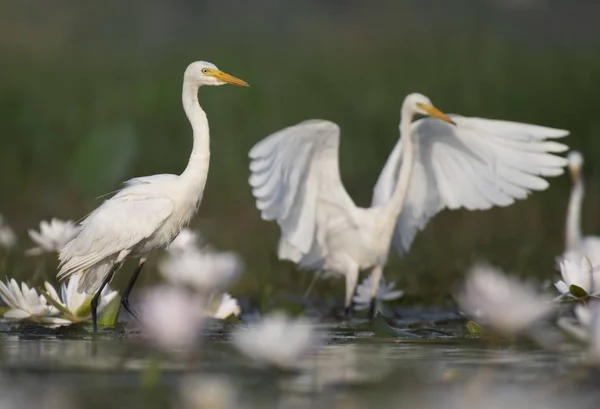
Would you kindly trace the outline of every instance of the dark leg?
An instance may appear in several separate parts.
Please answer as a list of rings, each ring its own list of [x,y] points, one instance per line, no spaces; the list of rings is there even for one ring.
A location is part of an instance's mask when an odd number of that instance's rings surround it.
[[[129,282],[124,291],[123,295],[121,299],[121,304],[124,309],[132,316],[139,321],[139,316],[130,306],[129,300],[129,296],[140,273],[145,263],[146,259],[142,258],[139,263],[134,272]]]
[[[368,316],[370,321],[372,322],[375,316],[376,310],[376,306],[375,299],[373,298],[371,298],[369,308],[369,314]]]
[[[350,319],[353,317],[354,310],[352,304],[351,304],[345,308],[345,318],[349,320]]]
[[[106,285],[110,282],[115,273],[122,264],[123,263],[118,263],[113,265],[105,277],[103,281],[98,290],[94,296],[91,301],[91,309],[93,325],[93,332],[96,333],[97,331],[97,311],[98,303],[101,293]]]

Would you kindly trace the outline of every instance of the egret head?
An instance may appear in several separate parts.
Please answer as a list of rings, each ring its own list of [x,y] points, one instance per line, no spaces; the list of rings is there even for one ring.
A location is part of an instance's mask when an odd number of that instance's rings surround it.
[[[568,165],[573,183],[577,181],[579,175],[584,162],[583,156],[580,152],[576,151],[570,151],[567,158],[568,160]]]
[[[244,81],[220,70],[212,63],[203,61],[198,61],[190,64],[187,68],[184,74],[184,79],[191,81],[200,86],[218,86],[226,84],[230,84],[242,86],[250,86]]]
[[[415,114],[430,116],[451,124],[456,124],[447,115],[443,113],[434,106],[429,98],[422,94],[416,93],[412,93],[407,95],[403,103],[402,110],[410,113],[414,115]]]

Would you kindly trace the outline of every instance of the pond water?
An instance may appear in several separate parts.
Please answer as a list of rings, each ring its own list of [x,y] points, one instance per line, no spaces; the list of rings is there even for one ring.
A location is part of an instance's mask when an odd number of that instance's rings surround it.
[[[0,326],[0,408],[150,408],[186,408],[181,399],[182,382],[191,382],[204,399],[213,401],[197,408],[451,408],[597,408],[600,401],[599,377],[595,369],[580,366],[578,352],[557,356],[525,342],[496,342],[460,337],[442,337],[417,340],[401,340],[373,333],[365,323],[320,327],[327,341],[302,363],[303,370],[298,373],[280,373],[257,367],[241,357],[227,340],[227,328],[214,329],[198,350],[196,358],[184,360],[161,358],[161,372],[154,370],[158,361],[144,342],[144,337],[135,332],[105,331],[95,338],[85,333],[63,333],[32,327],[11,328]],[[233,399],[229,406],[222,399],[222,395]]]

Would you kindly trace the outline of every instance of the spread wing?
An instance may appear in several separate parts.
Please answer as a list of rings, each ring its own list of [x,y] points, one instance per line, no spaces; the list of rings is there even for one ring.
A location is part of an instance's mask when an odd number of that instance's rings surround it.
[[[397,222],[394,237],[394,244],[400,255],[407,253],[417,232],[424,228],[428,220],[444,208],[453,209],[483,210],[496,206],[509,206],[517,200],[526,198],[531,191],[545,190],[550,184],[543,178],[562,174],[566,159],[553,154],[569,149],[566,145],[547,140],[567,136],[568,131],[533,125],[506,121],[473,118],[451,115],[457,126],[431,118],[420,119],[412,124],[412,134],[415,150],[414,166],[403,208]],[[402,161],[402,141],[398,142],[380,176],[374,191],[373,204],[378,205],[386,202],[390,198],[398,179]]]
[[[278,256],[297,262],[310,253],[326,253],[326,248],[316,249],[319,245],[323,246],[323,235],[326,229],[331,226],[331,220],[337,216],[337,223],[350,223],[354,220],[356,206],[344,188],[339,174],[338,153],[340,131],[336,124],[323,120],[309,120],[276,132],[256,144],[249,153],[251,175],[249,181],[263,220],[277,220],[282,232]]]
[[[153,234],[173,211],[173,205],[170,199],[152,196],[144,193],[145,186],[136,185],[124,189],[114,196],[107,200],[82,221],[80,232],[64,247],[59,256],[60,264],[59,279],[68,276],[78,271],[84,270],[103,260],[124,250],[130,249],[140,242]]]

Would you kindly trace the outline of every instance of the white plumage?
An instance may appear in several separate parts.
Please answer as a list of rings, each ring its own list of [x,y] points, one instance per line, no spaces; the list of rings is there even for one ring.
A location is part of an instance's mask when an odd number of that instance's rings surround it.
[[[588,257],[592,266],[596,267],[600,265],[600,236],[588,236],[582,237],[581,228],[581,216],[582,204],[585,193],[583,177],[581,172],[584,162],[582,154],[577,151],[571,151],[568,156],[568,161],[569,169],[572,181],[572,185],[567,212],[565,235],[565,250],[561,257],[557,259],[557,266],[563,258],[580,264],[582,257]]]
[[[276,132],[255,145],[249,153],[251,176],[249,182],[264,220],[276,220],[281,228],[278,257],[298,263],[302,268],[332,271],[346,276],[346,307],[350,306],[359,271],[372,268],[374,276],[372,296],[376,294],[383,267],[386,263],[392,238],[400,256],[408,252],[417,232],[423,229],[429,219],[444,208],[478,210],[488,209],[494,206],[507,206],[525,197],[532,191],[546,189],[549,184],[543,177],[561,175],[567,160],[553,154],[567,150],[567,146],[547,139],[567,136],[567,131],[520,123],[456,116],[448,117],[435,108],[427,97],[420,94],[409,94],[403,102],[400,125],[401,137],[389,157],[376,184],[370,209],[357,207],[343,187],[338,167],[339,126],[326,120],[309,120]],[[434,116],[411,123],[415,114]]]
[[[207,116],[198,103],[197,94],[199,86],[229,84],[248,86],[245,82],[221,71],[211,63],[200,61],[189,65],[184,74],[182,100],[185,112],[192,126],[194,140],[192,152],[187,167],[181,175],[162,174],[135,178],[125,182],[123,188],[86,217],[81,223],[80,232],[60,251],[60,270],[57,277],[64,279],[82,270],[82,278],[78,291],[99,294],[102,288],[129,255],[138,257],[142,260],[122,298],[124,307],[128,309],[127,298],[148,253],[154,249],[168,245],[195,214],[202,197],[207,177],[209,164],[209,132]]]

